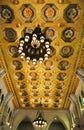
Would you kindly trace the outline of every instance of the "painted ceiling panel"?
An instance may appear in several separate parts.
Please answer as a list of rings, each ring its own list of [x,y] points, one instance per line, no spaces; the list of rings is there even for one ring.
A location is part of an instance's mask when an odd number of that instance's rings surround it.
[[[9,92],[10,90],[14,95],[13,104],[14,102],[15,107],[19,108],[23,108],[30,109],[30,108],[37,109],[39,106],[40,100],[42,100],[42,107],[45,109],[67,109],[70,104],[69,97],[70,93],[74,93],[77,87],[79,81],[76,75],[76,70],[80,67],[84,67],[84,36],[83,38],[84,30],[83,26],[84,22],[84,2],[80,2],[79,0],[74,0],[74,2],[66,0],[65,2],[58,0],[59,1],[54,0],[50,1],[51,0],[39,1],[41,0],[36,1],[32,0],[26,1],[22,0],[18,1],[18,0],[13,1],[5,0],[3,1],[1,0],[0,5],[0,66],[4,68],[6,72],[6,75],[4,79],[5,83]],[[38,25],[40,26],[42,33],[46,39],[49,39],[51,48],[49,58],[41,63],[37,60],[36,64],[33,63],[31,59],[28,64],[24,58],[22,59],[18,51],[20,37],[25,37],[25,33],[32,35],[33,32]],[[43,49],[39,49],[42,43],[37,40],[37,43],[30,43],[33,51],[28,50],[30,55],[35,49],[39,50],[38,58]],[[36,46],[33,45],[36,44]],[[34,59],[34,54],[33,57]]]

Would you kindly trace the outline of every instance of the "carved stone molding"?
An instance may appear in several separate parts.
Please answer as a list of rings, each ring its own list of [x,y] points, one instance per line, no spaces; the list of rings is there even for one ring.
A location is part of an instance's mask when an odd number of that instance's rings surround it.
[[[0,67],[0,79],[2,79],[5,75],[6,74],[3,68]]]
[[[76,113],[77,113],[76,118],[79,119],[80,117],[80,113],[81,115],[80,110],[80,108],[79,107],[77,98],[75,94],[70,94],[70,97],[69,97],[74,106]]]
[[[77,75],[80,80],[84,81],[84,68],[78,68],[76,72]]]
[[[0,124],[4,123],[4,112],[6,108],[6,107],[9,102],[13,97],[13,94],[11,93],[7,93],[7,94],[3,102],[2,107],[0,113]]]

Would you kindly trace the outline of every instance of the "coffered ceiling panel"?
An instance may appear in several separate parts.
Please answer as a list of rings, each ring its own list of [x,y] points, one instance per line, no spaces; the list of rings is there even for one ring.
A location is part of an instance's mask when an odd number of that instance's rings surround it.
[[[10,0],[1,0],[0,5],[0,66],[4,68],[6,72],[6,77],[5,75],[4,81],[6,85],[8,90],[14,94],[13,102],[16,108],[36,109],[39,107],[40,99],[42,102],[42,107],[45,109],[67,109],[70,104],[69,97],[70,93],[74,93],[77,87],[79,81],[76,75],[76,70],[80,67],[84,67],[84,49],[83,51],[84,46],[83,29],[84,19],[83,14],[84,16],[84,2],[80,2],[79,0],[76,0],[68,2],[68,0],[60,3],[59,1],[53,0],[52,1],[48,0],[43,1],[37,0],[39,1],[32,0],[26,1],[28,0],[15,0],[8,1]],[[25,39],[25,34],[31,36],[33,32],[39,24],[41,31],[45,38],[49,40],[50,44],[50,51],[49,58],[44,60],[41,64],[38,60],[35,64],[31,59],[27,63],[25,58],[22,58],[18,50],[19,49],[20,51],[23,45],[18,43],[21,37]],[[30,43],[33,49],[29,48],[28,53],[35,58],[35,54],[34,50],[36,50],[39,58],[40,54],[44,55],[43,48],[39,48],[43,43],[43,37],[39,42],[38,40]]]

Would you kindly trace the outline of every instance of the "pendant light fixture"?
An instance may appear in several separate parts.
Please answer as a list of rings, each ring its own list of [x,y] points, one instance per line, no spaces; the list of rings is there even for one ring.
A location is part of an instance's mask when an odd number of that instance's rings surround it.
[[[47,60],[48,59],[50,54],[51,54],[51,51],[50,40],[45,37],[45,34],[43,34],[39,25],[34,29],[35,30],[31,33],[33,34],[25,33],[24,37],[20,38],[19,42],[18,51],[20,55],[20,56],[23,60],[25,58],[27,63],[31,62],[29,61],[32,60],[33,64],[36,64],[38,60],[41,64],[43,61],[43,60]]]
[[[41,101],[39,105],[39,110],[37,112],[36,118],[34,119],[33,124],[34,127],[42,128],[47,126],[47,121],[44,119],[43,114],[44,114],[42,110],[42,106]]]

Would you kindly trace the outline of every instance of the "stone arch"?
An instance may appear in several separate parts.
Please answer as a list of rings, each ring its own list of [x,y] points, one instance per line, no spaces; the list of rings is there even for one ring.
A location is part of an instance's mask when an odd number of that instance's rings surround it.
[[[30,121],[28,117],[25,117],[19,124],[17,128],[17,130],[34,130],[34,128],[31,121]]]
[[[49,124],[48,128],[46,129],[49,130],[53,130],[51,129],[56,130],[56,129],[59,130],[67,130],[67,128],[64,122],[65,121],[63,121],[57,116],[54,118],[53,118]]]
[[[66,130],[66,129],[62,122],[58,120],[54,120],[50,125],[48,130],[53,130],[51,129],[56,130],[56,129],[59,130]]]

